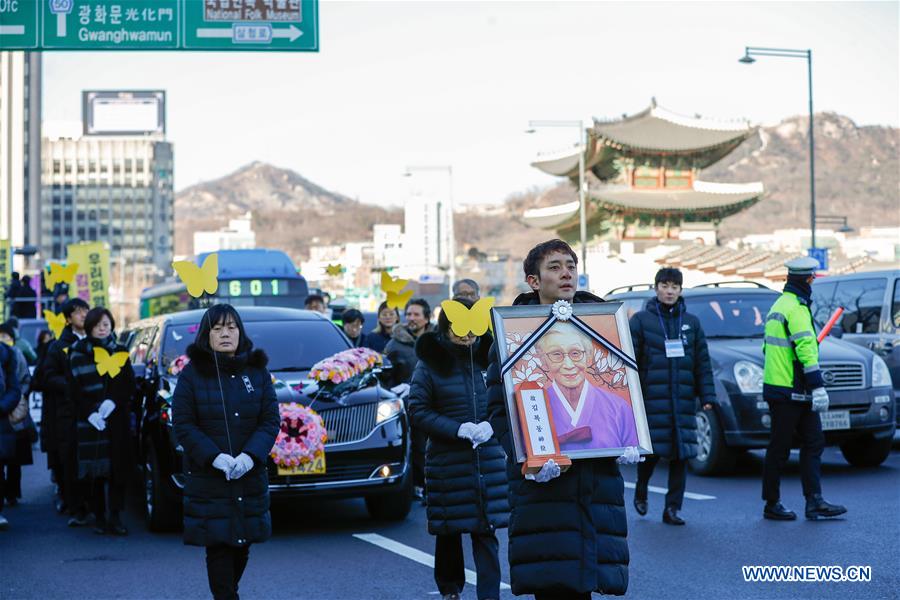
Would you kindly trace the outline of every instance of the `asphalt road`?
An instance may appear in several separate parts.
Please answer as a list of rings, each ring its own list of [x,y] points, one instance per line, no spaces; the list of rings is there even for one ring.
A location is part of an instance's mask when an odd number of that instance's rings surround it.
[[[826,448],[823,464],[823,486],[826,499],[848,506],[846,518],[829,521],[770,522],[762,519],[760,493],[761,453],[749,453],[732,476],[717,478],[690,477],[683,514],[689,525],[679,528],[661,524],[662,494],[651,493],[649,515],[640,518],[631,507],[633,489],[626,490],[631,558],[629,598],[899,598],[900,592],[900,450],[897,445],[889,459],[878,469],[856,469],[847,465],[836,448]],[[151,534],[143,524],[137,490],[130,498],[126,520],[132,534],[124,539],[97,535],[89,529],[70,529],[51,507],[52,490],[41,455],[34,453],[39,464],[25,469],[23,503],[3,511],[12,526],[0,535],[0,598],[209,598],[202,549],[182,545],[179,533]],[[438,597],[428,562],[433,554],[433,538],[427,534],[424,508],[417,505],[406,521],[399,523],[372,522],[361,500],[277,504],[274,510],[275,535],[269,542],[252,547],[249,566],[240,587],[243,598],[342,599],[426,599]],[[742,565],[870,565],[871,583],[746,583],[742,576]],[[783,501],[802,515],[803,507],[795,452],[783,484]],[[500,533],[503,581],[508,583],[505,530]],[[663,462],[650,483],[663,489],[666,481]],[[625,481],[635,481],[635,468],[624,468]],[[467,586],[462,598],[475,599],[474,586]],[[467,567],[474,568],[467,546]],[[513,598],[507,588],[501,597]]]

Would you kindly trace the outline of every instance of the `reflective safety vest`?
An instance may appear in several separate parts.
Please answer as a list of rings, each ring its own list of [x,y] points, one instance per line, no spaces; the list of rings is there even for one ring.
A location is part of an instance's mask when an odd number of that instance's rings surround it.
[[[766,399],[779,399],[809,401],[809,391],[824,385],[818,362],[818,344],[808,303],[792,292],[784,292],[773,305],[768,314],[765,324],[764,352],[765,358],[763,394]]]

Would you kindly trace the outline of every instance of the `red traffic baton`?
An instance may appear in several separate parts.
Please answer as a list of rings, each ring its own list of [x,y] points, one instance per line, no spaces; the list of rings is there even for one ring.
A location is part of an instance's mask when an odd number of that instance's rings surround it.
[[[839,307],[830,318],[823,328],[819,334],[817,339],[819,343],[821,343],[842,315],[844,311],[844,307]]]

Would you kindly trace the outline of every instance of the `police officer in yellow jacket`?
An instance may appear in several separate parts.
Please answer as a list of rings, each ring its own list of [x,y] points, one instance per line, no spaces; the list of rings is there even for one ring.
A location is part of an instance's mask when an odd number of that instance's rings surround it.
[[[789,456],[795,433],[800,442],[800,463],[803,493],[806,499],[805,515],[809,519],[837,516],[846,512],[845,507],[828,503],[822,498],[820,480],[820,460],[825,445],[819,413],[828,409],[829,401],[818,362],[818,346],[810,309],[811,284],[814,279],[818,261],[805,257],[787,261],[788,277],[783,293],[771,308],[765,323],[765,361],[763,393],[771,414],[771,437],[765,458],[763,480],[764,518],[778,520],[795,520],[797,515],[783,506],[780,501],[780,474]]]

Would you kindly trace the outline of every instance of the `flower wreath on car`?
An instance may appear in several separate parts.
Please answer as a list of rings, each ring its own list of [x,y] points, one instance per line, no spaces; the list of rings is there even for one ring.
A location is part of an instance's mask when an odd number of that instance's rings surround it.
[[[185,354],[184,354],[177,357],[171,361],[168,367],[168,373],[176,377],[190,362],[190,358]]]
[[[310,371],[309,377],[317,382],[320,390],[333,395],[340,395],[344,392],[356,389],[369,373],[377,367],[382,365],[383,361],[381,354],[368,348],[352,348],[335,354],[316,363]]]
[[[302,465],[321,457],[324,453],[324,446],[327,439],[327,433],[322,417],[312,409],[301,404],[291,402],[279,405],[281,420],[280,428],[270,455],[277,466],[284,468],[290,468]]]

